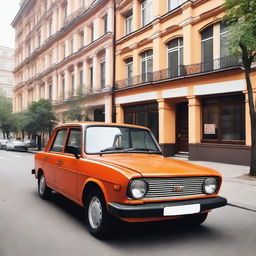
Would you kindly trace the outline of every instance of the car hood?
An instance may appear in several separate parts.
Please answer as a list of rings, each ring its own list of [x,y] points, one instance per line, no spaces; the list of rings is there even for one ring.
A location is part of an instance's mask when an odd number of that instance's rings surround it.
[[[129,154],[106,154],[96,158],[98,161],[117,166],[124,168],[128,168],[136,172],[138,172],[144,177],[164,177],[181,176],[179,177],[186,176],[213,176],[211,175],[221,176],[217,171],[204,167],[196,165],[183,161],[173,159],[164,157],[162,155],[146,154],[134,154],[136,153]]]

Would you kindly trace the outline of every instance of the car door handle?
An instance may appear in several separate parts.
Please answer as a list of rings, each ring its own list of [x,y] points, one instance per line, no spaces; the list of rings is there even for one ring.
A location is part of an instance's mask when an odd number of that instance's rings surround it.
[[[46,161],[48,160],[48,157],[44,157],[43,160]]]
[[[64,163],[60,160],[58,160],[57,163],[57,165],[62,165]]]

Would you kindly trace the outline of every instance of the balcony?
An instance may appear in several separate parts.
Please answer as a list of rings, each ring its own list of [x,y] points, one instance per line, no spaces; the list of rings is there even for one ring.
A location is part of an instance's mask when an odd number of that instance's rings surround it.
[[[241,59],[233,56],[228,56],[222,58],[211,60],[213,61],[206,62],[196,63],[198,64],[185,65],[173,66],[170,68],[157,71],[143,74],[125,79],[117,81],[115,85],[115,90],[127,89],[130,87],[134,87],[140,85],[147,84],[151,84],[160,81],[170,80],[175,79],[188,77],[201,74],[205,74],[227,69],[232,68],[238,67],[242,65]]]

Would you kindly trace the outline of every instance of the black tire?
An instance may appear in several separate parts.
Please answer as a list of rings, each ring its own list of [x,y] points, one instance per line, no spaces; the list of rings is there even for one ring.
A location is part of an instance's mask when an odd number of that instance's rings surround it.
[[[44,174],[43,173],[39,176],[38,181],[38,192],[39,196],[43,199],[49,199],[51,194],[51,190],[46,184],[46,182]]]
[[[185,216],[182,220],[183,224],[185,224],[187,226],[198,226],[202,224],[206,219],[208,215],[208,213],[204,213],[200,214],[196,214]]]
[[[106,203],[104,197],[102,193],[99,189],[97,189],[90,192],[89,193],[85,201],[85,214],[87,227],[90,233],[94,236],[102,239],[110,237],[113,233],[111,231],[115,230],[116,219],[111,215],[108,212],[106,207]],[[98,215],[102,217],[98,219],[94,216],[100,213],[96,211],[100,209],[101,209],[101,214]]]

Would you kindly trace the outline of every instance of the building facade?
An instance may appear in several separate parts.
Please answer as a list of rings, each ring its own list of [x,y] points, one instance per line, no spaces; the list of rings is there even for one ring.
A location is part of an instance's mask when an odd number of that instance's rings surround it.
[[[114,18],[114,2],[107,0],[23,0],[20,4],[20,9],[12,24],[16,32],[15,68],[14,112],[20,112],[26,110],[29,104],[42,98],[51,100],[60,123],[69,120],[68,113],[72,105],[80,105],[83,112],[83,119],[102,121],[112,121],[112,99],[111,94],[113,81],[113,40]]]
[[[165,155],[173,155],[180,152],[186,152],[191,160],[205,160],[238,164],[249,164],[251,143],[248,99],[244,74],[241,68],[241,59],[230,56],[228,48],[227,26],[223,20],[224,12],[222,0],[196,0],[192,1],[178,0],[121,0],[117,2],[116,13],[117,22],[116,41],[116,71],[115,97],[117,121],[147,126],[151,129],[159,141]],[[255,94],[256,82],[252,79]],[[252,78],[256,75],[253,69]]]
[[[12,98],[13,93],[12,93],[14,85],[14,80],[12,71],[14,68],[14,49],[6,47],[0,46],[0,94],[3,95],[8,96],[6,97]]]

